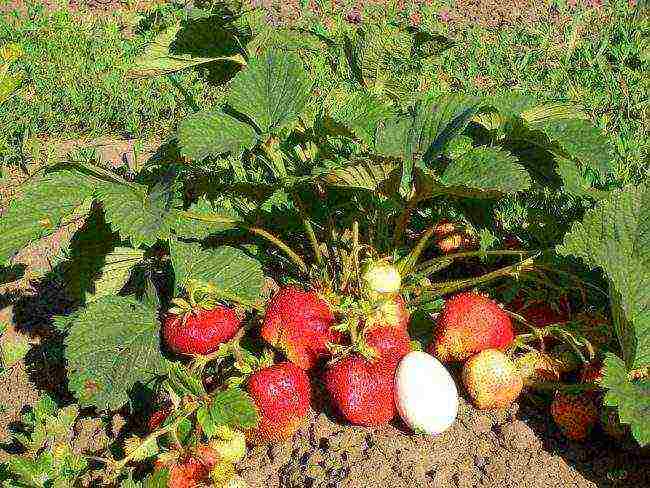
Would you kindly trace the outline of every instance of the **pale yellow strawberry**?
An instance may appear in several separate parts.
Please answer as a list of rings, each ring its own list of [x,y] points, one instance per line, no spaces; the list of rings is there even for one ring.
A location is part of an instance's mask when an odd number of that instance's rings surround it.
[[[513,361],[501,351],[493,349],[487,349],[470,358],[465,364],[462,375],[463,383],[473,402],[480,409],[493,409],[506,408],[515,401],[523,389],[523,381]]]

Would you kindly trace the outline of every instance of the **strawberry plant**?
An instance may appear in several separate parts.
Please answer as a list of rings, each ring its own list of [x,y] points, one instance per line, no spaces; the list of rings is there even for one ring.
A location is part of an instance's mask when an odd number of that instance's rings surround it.
[[[46,395],[41,397],[33,407],[23,415],[20,427],[14,433],[14,440],[24,452],[23,456],[11,458],[7,465],[8,476],[2,485],[11,488],[27,486],[51,486],[56,487],[73,486],[88,469],[88,460],[83,456],[72,451],[70,444],[73,437],[73,428],[79,412],[78,406],[74,405],[59,409],[53,399]]]
[[[648,260],[650,231],[648,227],[650,208],[650,192],[646,183],[614,191],[586,213],[582,221],[575,224],[558,249],[559,254],[575,256],[592,268],[600,268],[608,279],[610,303],[614,330],[619,346],[606,352],[604,363],[604,376],[597,381],[606,391],[604,402],[606,406],[617,407],[621,422],[630,425],[634,436],[642,444],[650,443],[650,432],[647,416],[650,405],[650,385],[648,377],[650,361],[650,324],[648,320],[648,308],[650,304],[650,264]]]
[[[465,360],[465,384],[479,407],[506,407],[527,385],[507,354],[549,336],[593,353],[592,343],[562,324],[545,324],[514,337],[513,321],[528,324],[519,314],[507,314],[496,302],[472,291],[443,302],[444,296],[531,273],[548,283],[547,269],[563,265],[550,249],[507,249],[508,236],[498,219],[499,201],[527,205],[529,197],[557,191],[573,207],[598,202],[570,232],[557,250],[603,269],[611,284],[611,308],[621,348],[605,355],[605,404],[619,407],[619,416],[641,443],[647,443],[647,323],[648,191],[644,185],[606,192],[612,146],[580,111],[564,103],[542,104],[516,93],[495,97],[441,93],[416,81],[424,58],[417,55],[417,35],[408,29],[380,25],[389,35],[376,50],[366,50],[382,37],[372,27],[343,24],[329,34],[270,28],[253,12],[194,11],[183,23],[164,31],[138,63],[135,74],[158,74],[210,63],[231,67],[221,103],[195,112],[182,121],[167,150],[136,175],[83,161],[67,161],[34,174],[0,221],[0,264],[12,265],[20,249],[63,228],[73,234],[56,264],[80,306],[55,322],[64,339],[68,386],[80,405],[105,413],[123,408],[136,391],[148,390],[165,405],[152,417],[150,433],[126,439],[121,457],[99,458],[111,480],[131,478],[135,463],[150,462],[152,480],[221,484],[236,478],[233,465],[241,455],[242,436],[259,443],[289,438],[305,418],[309,406],[310,378],[327,359],[323,379],[337,412],[353,423],[378,426],[396,416],[394,381],[399,362],[413,348],[427,345],[434,328],[430,314],[443,309],[431,350],[443,360]],[[453,217],[452,233],[462,228],[461,240],[433,251],[437,238],[447,236],[440,221]],[[412,63],[400,70],[391,68],[396,52],[390,36],[409,48]],[[219,37],[221,53],[203,53],[199,34],[207,29]],[[275,361],[265,346],[276,348],[289,361]],[[425,324],[429,337],[414,330],[416,319]],[[426,420],[430,432],[438,432],[442,423]],[[567,386],[552,380],[553,390]]]

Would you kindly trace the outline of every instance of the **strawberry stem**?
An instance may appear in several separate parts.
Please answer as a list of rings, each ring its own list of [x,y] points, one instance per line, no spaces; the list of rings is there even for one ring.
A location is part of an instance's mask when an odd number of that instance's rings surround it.
[[[285,243],[280,239],[262,228],[250,226],[238,219],[214,213],[200,213],[187,211],[183,211],[179,214],[189,219],[212,223],[222,223],[235,225],[251,233],[267,240],[284,252],[297,266],[304,275],[308,272],[308,268],[304,260]]]
[[[434,226],[425,231],[415,247],[408,255],[397,264],[397,268],[402,276],[407,276],[413,269],[425,248],[428,242],[435,231]]]
[[[124,468],[132,461],[133,461],[140,446],[147,444],[168,433],[176,431],[176,430],[182,421],[194,413],[199,408],[200,403],[196,402],[185,407],[185,411],[175,421],[164,427],[151,433],[142,440],[139,447],[133,450],[132,454],[127,455],[122,459],[118,461],[108,460],[110,459],[97,458],[97,460],[104,462],[111,469],[110,481],[115,481]]]
[[[418,265],[415,269],[419,271],[423,270],[429,267],[438,265],[440,263],[444,263],[449,260],[453,260],[468,257],[482,256],[486,255],[491,256],[527,256],[533,253],[529,251],[503,250],[493,250],[489,251],[470,251],[450,254],[426,261]]]
[[[320,246],[317,239],[312,225],[307,215],[304,204],[300,198],[297,192],[293,192],[294,201],[299,211],[305,231],[314,253],[315,259],[318,265],[322,265],[323,261],[321,253]]]
[[[436,296],[442,296],[489,282],[502,277],[517,277],[520,273],[534,270],[534,256],[523,261],[474,278],[437,283],[432,284],[429,291]],[[423,293],[418,299],[419,301],[428,294]]]

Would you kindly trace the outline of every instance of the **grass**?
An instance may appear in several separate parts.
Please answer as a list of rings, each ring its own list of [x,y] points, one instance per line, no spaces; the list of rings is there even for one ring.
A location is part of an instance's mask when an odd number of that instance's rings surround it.
[[[592,9],[575,13],[573,21],[558,32],[557,24],[543,23],[530,26],[516,24],[493,30],[477,26],[456,29],[455,45],[434,59],[434,77],[441,87],[488,93],[514,88],[544,100],[568,100],[583,108],[597,124],[610,134],[617,148],[616,179],[620,182],[636,181],[650,172],[650,79],[648,67],[642,63],[641,35],[648,26],[634,21],[626,1],[618,0],[599,12]],[[26,56],[14,67],[28,76],[30,86],[21,95],[0,107],[0,136],[11,141],[26,134],[40,138],[67,139],[108,135],[132,138],[165,137],[189,110],[183,94],[165,77],[143,80],[126,79],[124,75],[130,63],[153,35],[150,28],[138,31],[138,18],[129,12],[102,16],[73,13],[65,9],[53,12],[32,4],[27,15],[16,13],[5,15],[0,21],[0,43],[18,41],[23,47]],[[219,89],[208,84],[199,70],[188,70],[177,77],[180,86],[202,106],[219,96]],[[157,14],[164,17],[176,15],[175,7],[168,5],[157,9]]]
[[[7,13],[0,21],[0,44],[13,41],[21,43],[25,56],[15,64],[13,68],[26,74],[29,84],[22,94],[0,107],[0,133],[6,141],[26,133],[37,137],[72,139],[83,136],[91,137],[112,135],[129,138],[150,138],[169,132],[177,120],[186,114],[187,106],[166,77],[147,80],[126,79],[125,74],[130,62],[141,50],[151,36],[150,32],[126,36],[125,32],[136,26],[138,19],[121,13],[100,17],[75,13],[68,10],[48,11],[41,6],[30,5],[26,14],[22,12]],[[189,71],[179,77],[180,84],[199,99],[211,89],[201,82],[196,72]]]
[[[439,60],[439,78],[445,80],[451,89],[477,90],[481,92],[498,92],[504,89],[516,89],[544,100],[564,100],[569,101],[586,111],[595,123],[610,134],[617,148],[616,179],[622,182],[631,181],[648,174],[650,163],[650,79],[648,67],[641,64],[641,41],[642,25],[633,21],[627,2],[617,2],[609,9],[600,14],[594,10],[588,10],[579,15],[561,32],[557,33],[558,25],[540,23],[534,30],[516,26],[494,32],[479,28],[471,28],[462,33],[455,47],[444,53]]]

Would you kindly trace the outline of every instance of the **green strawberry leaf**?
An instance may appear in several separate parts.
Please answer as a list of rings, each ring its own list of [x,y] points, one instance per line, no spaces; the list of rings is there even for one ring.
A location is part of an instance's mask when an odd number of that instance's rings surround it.
[[[598,200],[608,197],[608,193],[592,187],[591,183],[585,178],[577,165],[573,161],[560,157],[556,157],[557,166],[556,170],[562,179],[565,192],[578,197],[586,197]]]
[[[203,432],[208,439],[211,439],[215,435],[217,431],[218,425],[212,417],[211,412],[209,406],[203,406],[196,410],[196,418]]]
[[[117,247],[112,251],[106,255],[104,260],[104,264],[93,284],[94,289],[92,293],[86,293],[86,303],[94,301],[104,296],[115,295],[121,291],[129,280],[132,272],[135,267],[143,262],[144,256],[144,251],[128,247]]]
[[[407,194],[412,188],[415,166],[425,169],[442,153],[449,142],[463,132],[471,120],[478,112],[482,105],[480,99],[462,94],[454,94],[437,97],[427,96],[417,103],[410,119],[391,118],[386,125],[379,128],[376,144],[376,148],[380,154],[393,157],[403,156],[402,175],[400,185],[400,193]]]
[[[615,314],[615,327],[620,342],[624,360],[628,368],[636,369],[650,364],[650,236],[648,222],[650,215],[650,187],[645,185],[627,187],[612,192],[608,198],[600,202],[592,209],[587,211],[582,221],[575,224],[557,249],[558,253],[565,256],[572,255],[582,259],[589,268],[601,268],[610,280],[612,301],[625,317],[619,317]]]
[[[214,213],[221,215],[225,218],[221,221],[208,222],[193,218],[189,218],[186,214],[180,214],[174,226],[176,235],[183,238],[203,240],[212,235],[218,234],[225,231],[238,228],[237,222],[241,220],[239,213],[232,208],[220,207],[215,205],[204,197],[200,197],[197,202],[193,204],[188,208],[187,213],[199,216],[210,216],[214,217]]]
[[[442,153],[447,143],[464,131],[468,124],[482,106],[480,99],[462,94],[454,94],[425,98],[416,105],[415,114],[407,142],[408,156],[420,159],[427,163],[437,156]]]
[[[181,398],[188,395],[198,397],[206,394],[206,391],[200,378],[189,372],[184,366],[179,363],[173,363],[169,368],[169,375],[167,379],[167,383],[172,390]]]
[[[128,394],[136,383],[147,383],[165,372],[165,362],[160,351],[159,325],[156,310],[149,308],[131,297],[104,296],[88,305],[73,316],[67,336],[64,341],[70,388],[75,394],[81,406],[95,406],[101,410],[116,410],[128,402]]]
[[[244,150],[251,149],[257,141],[256,133],[251,126],[221,111],[199,112],[188,116],[179,124],[178,136],[181,154],[194,161],[200,161],[208,157],[216,157],[228,153],[238,156],[242,154]]]
[[[377,127],[375,145],[374,150],[378,155],[391,158],[404,158],[406,149],[404,142],[407,138],[412,122],[409,118],[396,116],[379,123]]]
[[[614,161],[614,150],[612,144],[602,131],[592,125],[589,121],[581,119],[561,119],[550,119],[527,124],[534,131],[540,131],[549,139],[550,143],[556,144],[572,159],[588,165],[601,175],[606,175],[612,171],[612,161]]]
[[[129,71],[129,75],[135,77],[154,76],[176,72],[187,68],[217,61],[233,62],[243,64],[243,58],[232,49],[225,49],[221,47],[234,44],[232,37],[226,30],[213,27],[210,31],[210,39],[200,39],[206,36],[204,31],[191,32],[189,36],[185,28],[182,36],[179,40],[179,35],[182,25],[179,23],[160,32],[142,54],[136,58]],[[199,56],[191,54],[184,54],[183,43],[189,45],[190,50],[195,50],[199,43],[208,41],[208,45],[217,47],[222,52],[214,52],[212,56]]]
[[[324,175],[323,179],[326,184],[333,187],[362,189],[370,191],[378,191],[387,187],[394,186],[394,182],[397,172],[397,165],[389,162],[379,163],[371,161],[360,161],[344,167],[335,169]]]
[[[256,427],[259,421],[259,416],[257,408],[251,397],[245,392],[239,389],[231,388],[214,394],[211,400],[210,411],[210,416],[215,425],[225,425],[229,427],[244,430],[250,429]]]
[[[524,168],[517,163],[517,158],[506,152],[495,148],[485,147],[476,147],[467,152],[457,159],[452,161],[445,170],[439,181],[448,188],[450,193],[454,193],[453,188],[457,187],[475,190],[505,194],[518,192],[529,188],[531,184],[530,177]]]
[[[624,361],[609,352],[604,361],[604,374],[601,384],[607,391],[603,401],[605,405],[617,407],[621,423],[630,425],[633,436],[641,446],[650,445],[650,379],[646,378],[638,381],[631,381]]]
[[[167,488],[169,483],[170,474],[168,468],[164,468],[160,469],[157,469],[152,473],[147,476],[143,482],[143,488]]]
[[[6,212],[0,219],[0,265],[9,265],[12,257],[22,248],[31,242],[44,236],[51,234],[66,223],[66,218],[73,216],[78,208],[83,206],[85,201],[92,198],[94,190],[94,183],[91,178],[80,172],[66,169],[43,174],[32,179],[22,187],[20,192],[22,196],[13,200]],[[76,214],[74,218],[80,217]]]
[[[359,91],[348,95],[342,99],[337,101],[337,105],[332,114],[332,119],[342,126],[349,130],[354,136],[370,147],[374,142],[377,129],[381,121],[385,120],[390,117],[392,113],[392,109],[373,95],[363,91]]]
[[[189,282],[196,281],[212,284],[214,293],[218,298],[246,305],[251,305],[259,299],[264,280],[261,264],[242,250],[227,246],[221,246],[217,248],[205,248],[197,243],[186,243],[173,239],[169,241],[171,258],[175,273],[177,286],[186,287]]]
[[[130,279],[133,269],[144,261],[144,252],[138,249],[116,246],[117,235],[111,231],[110,227],[93,213],[86,223],[83,229],[76,234],[71,244],[71,249],[67,256],[68,260],[62,266],[66,280],[66,284],[72,295],[86,303],[108,295],[117,295]]]
[[[237,74],[231,83],[227,100],[229,105],[237,111],[249,117],[256,125],[263,134],[268,134],[276,131],[296,121],[303,111],[310,95],[312,83],[299,58],[293,54],[270,50],[261,57],[251,59],[247,68]]]
[[[584,113],[567,103],[538,104],[532,97],[521,95],[515,96],[508,95],[488,99],[488,105],[496,109],[501,115],[498,128],[506,131],[509,137],[526,141],[545,148],[557,157],[579,162],[593,169],[601,175],[605,175],[611,172],[614,158],[614,150],[611,142],[602,131],[591,124]],[[489,117],[479,116],[479,122],[493,120]]]
[[[106,221],[110,223],[111,227],[125,240],[129,239],[134,247],[138,248],[143,245],[151,246],[159,240],[167,240],[171,234],[171,229],[177,218],[177,213],[175,208],[178,204],[175,193],[169,185],[159,184],[149,189],[145,186],[133,183],[127,184],[112,182],[101,182],[97,188],[97,196],[103,207]]]

